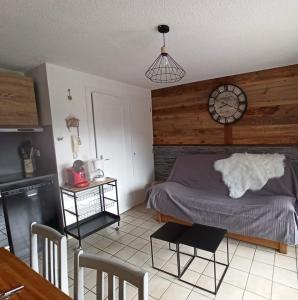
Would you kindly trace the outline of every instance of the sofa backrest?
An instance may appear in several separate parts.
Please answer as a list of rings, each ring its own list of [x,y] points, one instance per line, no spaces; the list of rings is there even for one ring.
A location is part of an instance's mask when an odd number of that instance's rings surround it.
[[[224,154],[192,154],[190,155],[184,155],[177,157],[177,158],[167,181],[173,181],[192,188],[199,189],[208,190],[220,193],[229,194],[228,188],[224,183],[222,179],[221,173],[214,169],[214,162],[220,159],[228,158],[231,155]],[[282,177],[270,179],[262,189],[263,190],[252,192],[259,195],[286,195],[298,198],[297,183],[294,171],[291,162],[285,158],[285,173]]]
[[[285,159],[284,163],[285,167],[285,171],[283,176],[279,178],[274,178],[270,179],[262,189],[261,191],[260,191],[255,192],[261,194],[278,195],[285,195],[292,196],[296,198],[298,198],[298,192],[297,181],[291,160]]]
[[[214,170],[214,162],[219,159],[227,158],[228,156],[224,154],[195,154],[193,155],[185,155],[177,157],[174,165],[167,181],[173,181],[189,187],[197,189],[212,190],[218,190],[222,192],[228,193],[228,189],[223,182],[220,173]]]

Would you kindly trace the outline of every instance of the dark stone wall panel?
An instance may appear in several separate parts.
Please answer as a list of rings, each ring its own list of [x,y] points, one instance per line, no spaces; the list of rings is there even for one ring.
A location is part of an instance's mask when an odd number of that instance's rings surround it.
[[[155,145],[154,148],[155,179],[155,180],[160,181],[166,180],[169,174],[177,156],[182,155],[188,154],[207,153],[224,153],[228,154],[237,153],[242,153],[246,152],[251,153],[279,153],[283,154],[292,161],[298,179],[298,147],[294,146],[284,147],[275,146],[271,147],[265,146],[205,146],[197,145],[186,146],[184,145],[179,146],[164,145],[166,146],[159,145]]]

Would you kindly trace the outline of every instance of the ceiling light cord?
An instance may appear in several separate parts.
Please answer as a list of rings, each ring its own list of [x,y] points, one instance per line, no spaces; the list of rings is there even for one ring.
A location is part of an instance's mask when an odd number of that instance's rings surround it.
[[[166,55],[167,54],[165,44],[165,33],[163,33],[163,46],[161,48],[161,53],[162,55]]]

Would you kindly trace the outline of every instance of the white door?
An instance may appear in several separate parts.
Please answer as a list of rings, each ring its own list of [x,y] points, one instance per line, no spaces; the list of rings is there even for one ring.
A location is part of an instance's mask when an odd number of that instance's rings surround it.
[[[142,100],[132,102],[130,107],[131,117],[132,147],[133,151],[133,165],[134,187],[134,198],[135,204],[145,201],[145,191],[148,186],[152,181],[154,176],[153,159],[153,138],[152,125],[151,102]]]
[[[104,168],[105,176],[117,178],[118,182],[118,188],[120,212],[124,211],[131,207],[134,203],[132,188],[133,179],[132,156],[133,155],[131,147],[132,140],[130,130],[130,117],[129,104],[124,100],[108,95],[96,93],[92,93],[93,110],[94,114],[95,137],[95,141],[97,149],[97,154],[98,158],[102,157],[109,160],[104,161]]]

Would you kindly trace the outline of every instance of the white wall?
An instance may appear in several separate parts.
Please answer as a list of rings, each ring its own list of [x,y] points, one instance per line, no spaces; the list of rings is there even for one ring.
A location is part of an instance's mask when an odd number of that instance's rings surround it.
[[[90,116],[87,112],[87,102],[92,91],[102,93],[106,93],[124,99],[128,99],[143,102],[145,106],[151,105],[151,94],[150,90],[137,87],[115,81],[92,75],[47,63],[45,65],[47,75],[49,95],[50,100],[55,147],[59,177],[60,182],[62,182],[62,172],[63,168],[71,166],[74,160],[71,149],[70,133],[66,127],[65,119],[69,114],[73,114],[80,119],[80,134],[82,142],[79,153],[78,159],[84,160],[88,160],[95,157],[95,152],[93,143],[89,139]],[[72,101],[67,100],[67,89],[71,88]],[[152,165],[148,165],[148,173],[153,174],[153,160]],[[62,141],[57,140],[58,137],[63,137]],[[152,122],[151,125],[150,123],[152,133]]]
[[[132,137],[132,142],[136,148],[140,149],[140,155],[144,154],[141,158],[137,157],[136,164],[141,171],[136,173],[138,180],[136,178],[135,187],[132,191],[132,199],[123,201],[120,206],[121,211],[127,210],[132,206],[144,200],[144,187],[153,180],[154,167],[152,149],[153,138],[152,127],[152,117],[150,112],[151,104],[151,91],[147,89],[141,88],[74,70],[47,63],[45,63],[25,73],[33,78],[37,86],[37,93],[40,110],[41,125],[52,125],[53,129],[55,150],[60,185],[63,183],[63,169],[72,165],[74,160],[70,140],[71,134],[75,134],[75,131],[69,132],[66,126],[65,120],[69,115],[73,115],[80,119],[80,135],[82,143],[80,147],[78,159],[85,161],[95,158],[95,152],[93,128],[90,97],[92,92],[111,95],[128,103],[133,107],[133,116],[135,125],[131,133],[136,138],[136,142]],[[71,89],[72,101],[67,100],[68,93],[68,89]],[[143,109],[149,113],[142,113]],[[60,142],[57,138],[63,138]],[[139,116],[137,112],[141,112]]]

